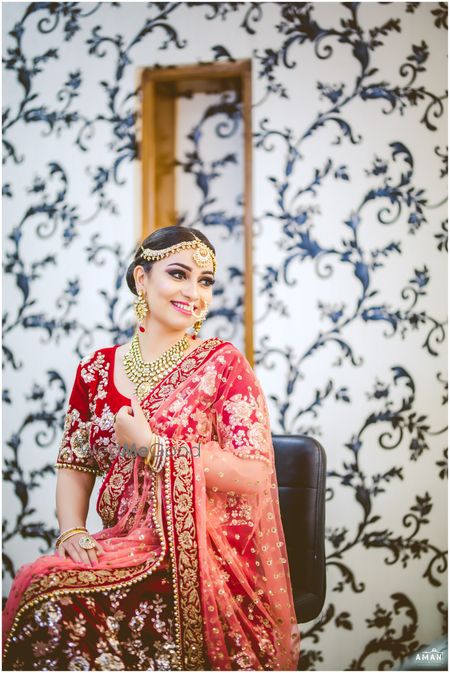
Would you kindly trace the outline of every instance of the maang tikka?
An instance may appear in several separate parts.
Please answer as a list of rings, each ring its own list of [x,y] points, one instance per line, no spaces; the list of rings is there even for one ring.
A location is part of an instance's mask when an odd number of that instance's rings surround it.
[[[143,289],[140,289],[138,298],[134,302],[134,309],[137,319],[140,332],[145,332],[145,329],[142,323],[144,322],[145,317],[149,311],[149,308],[145,296]]]
[[[215,274],[217,265],[215,255],[211,249],[204,242],[191,232],[194,237],[194,240],[188,241],[183,241],[168,247],[158,250],[159,249],[144,248],[141,244],[140,249],[140,256],[149,261],[158,260],[165,258],[179,250],[186,249],[194,249],[195,251],[193,255],[194,260],[199,267],[205,267],[211,262],[213,266],[213,271]]]

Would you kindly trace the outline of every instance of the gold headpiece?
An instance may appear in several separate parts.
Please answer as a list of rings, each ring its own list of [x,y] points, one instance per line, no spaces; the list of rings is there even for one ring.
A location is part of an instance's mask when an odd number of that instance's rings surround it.
[[[209,262],[212,262],[214,274],[216,271],[216,259],[212,250],[193,233],[195,240],[191,241],[184,241],[162,249],[158,250],[147,248],[140,246],[141,251],[141,256],[148,261],[159,260],[166,257],[180,249],[196,248],[196,251],[193,255],[194,260],[198,266],[203,267],[207,266]]]

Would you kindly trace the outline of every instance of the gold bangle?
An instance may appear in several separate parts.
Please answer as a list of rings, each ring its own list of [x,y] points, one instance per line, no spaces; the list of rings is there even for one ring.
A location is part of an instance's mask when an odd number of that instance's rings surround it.
[[[168,447],[167,440],[164,436],[154,435],[155,436],[158,440],[154,449],[153,459],[149,464],[151,468],[154,472],[160,472],[164,465],[166,460]]]
[[[77,531],[82,530],[86,531],[88,530],[86,527],[82,526],[76,526],[78,527],[74,527],[67,529],[61,533],[57,539],[57,542],[60,538],[61,539],[68,533],[72,531]]]
[[[152,441],[144,461],[146,465],[148,465],[151,470],[155,472],[160,472],[164,465],[167,454],[167,441],[165,437],[158,435],[152,431]]]
[[[88,533],[87,529],[81,529],[77,530],[74,530],[66,533],[64,536],[57,540],[56,547],[57,547],[68,539],[72,536],[79,533]]]
[[[77,533],[87,533],[88,529],[85,527],[76,527],[67,530],[60,534],[56,541],[56,549],[58,548],[60,544],[73,535]]]
[[[79,531],[74,531],[70,533],[68,533],[65,537],[61,539],[57,547],[58,549],[59,547],[59,546],[65,542],[73,536],[79,534],[86,534],[87,532],[88,531],[81,530]]]
[[[152,438],[149,448],[148,446],[148,451],[144,461],[146,465],[150,466],[149,467],[153,464],[155,455],[156,448],[155,448],[153,439],[155,435],[152,431]]]

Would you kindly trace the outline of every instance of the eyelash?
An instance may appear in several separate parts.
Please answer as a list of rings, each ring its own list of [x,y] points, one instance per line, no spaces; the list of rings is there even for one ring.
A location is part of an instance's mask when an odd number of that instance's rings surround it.
[[[200,280],[205,280],[208,282],[207,283],[206,287],[210,287],[213,286],[216,281],[214,280],[216,279],[204,278]],[[182,274],[183,277],[186,277],[186,275],[184,271],[179,270],[177,271],[173,271],[168,273],[172,276],[175,277],[175,274]]]

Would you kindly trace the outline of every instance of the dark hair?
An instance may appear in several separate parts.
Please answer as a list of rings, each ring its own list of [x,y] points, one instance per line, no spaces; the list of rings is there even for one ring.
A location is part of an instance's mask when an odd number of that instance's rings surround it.
[[[212,251],[215,255],[215,249],[206,236],[200,231],[196,229],[178,225],[174,225],[157,229],[154,231],[139,244],[135,252],[134,258],[127,270],[126,275],[126,279],[128,286],[133,294],[137,295],[134,277],[134,270],[136,266],[140,265],[144,268],[145,274],[149,272],[156,260],[150,261],[143,259],[141,255],[141,245],[145,248],[149,248],[159,250],[176,244],[183,241],[190,241],[194,240],[193,233],[206,244]]]

